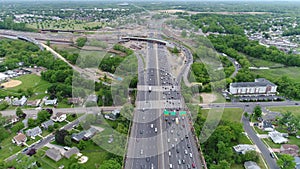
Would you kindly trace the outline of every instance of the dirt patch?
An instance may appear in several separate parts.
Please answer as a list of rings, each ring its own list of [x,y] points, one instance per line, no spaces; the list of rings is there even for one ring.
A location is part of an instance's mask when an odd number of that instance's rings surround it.
[[[200,96],[201,96],[203,100],[203,104],[208,104],[213,102],[217,100],[217,98],[215,94],[209,93],[201,93]]]
[[[18,80],[8,80],[10,81],[1,84],[1,86],[4,86],[4,88],[12,88],[18,86],[22,84],[22,82]]]

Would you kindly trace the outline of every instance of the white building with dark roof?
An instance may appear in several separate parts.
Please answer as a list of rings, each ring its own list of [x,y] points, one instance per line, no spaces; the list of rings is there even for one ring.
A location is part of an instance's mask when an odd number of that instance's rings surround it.
[[[253,95],[275,95],[277,92],[277,86],[273,83],[263,78],[258,78],[260,79],[255,79],[255,81],[253,82],[243,82],[231,83],[229,88],[229,92],[234,95],[246,96]]]

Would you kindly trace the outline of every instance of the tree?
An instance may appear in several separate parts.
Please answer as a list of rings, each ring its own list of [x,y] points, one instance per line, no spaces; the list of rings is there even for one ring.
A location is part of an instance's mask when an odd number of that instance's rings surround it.
[[[31,118],[29,118],[27,124],[28,122],[28,127],[31,128],[37,126],[37,124],[36,120],[35,120]]]
[[[245,112],[244,115],[245,118],[249,118],[249,113],[247,112]]]
[[[254,116],[257,118],[262,116],[262,110],[260,106],[256,106],[254,109]]]
[[[77,162],[73,163],[70,163],[69,167],[67,168],[70,169],[88,169],[86,167],[82,165],[77,163]]]
[[[277,165],[282,169],[294,169],[296,165],[296,163],[294,161],[294,157],[290,156],[292,155],[285,154],[281,154],[279,157],[279,159],[277,161]]]
[[[81,140],[80,141],[78,144],[78,148],[81,150],[85,149],[87,145],[86,145],[85,141]]]
[[[39,121],[41,123],[50,119],[50,115],[51,116],[49,112],[45,110],[41,110],[39,113],[38,111],[37,118]]]
[[[187,35],[186,29],[185,31],[184,29],[181,33],[182,38],[183,37],[186,37]]]
[[[116,161],[114,160],[108,160],[104,162],[103,163],[100,167],[99,169],[121,169],[121,165]]]
[[[16,133],[25,127],[23,123],[21,122],[19,122],[15,124],[11,129],[12,132],[15,133]]]
[[[54,130],[54,126],[48,126],[48,130],[49,132],[53,132]]]
[[[25,118],[26,116],[26,115],[19,106],[18,108],[17,106],[16,112],[16,116],[18,116],[20,118]]]
[[[66,135],[64,139],[64,145],[69,146],[73,145],[72,144],[71,136],[67,135]]]
[[[211,169],[230,169],[230,164],[225,160],[221,160],[223,161],[220,161],[218,165],[213,165],[212,164]]]
[[[246,152],[243,156],[242,154],[242,162],[251,161],[258,162],[259,158],[259,157],[256,151],[250,151]]]
[[[55,135],[55,140],[58,144],[63,145],[65,145],[65,137],[69,134],[67,130],[60,130],[56,132]]]

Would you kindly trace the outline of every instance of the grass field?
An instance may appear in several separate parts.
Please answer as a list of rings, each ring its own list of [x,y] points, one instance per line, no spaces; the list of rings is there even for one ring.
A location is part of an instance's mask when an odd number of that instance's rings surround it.
[[[280,68],[264,70],[252,70],[256,75],[260,75],[262,77],[266,78],[270,80],[274,80],[279,78],[283,76],[283,75],[287,76],[292,79],[299,83],[300,83],[300,76],[299,71],[300,73],[300,67],[287,67],[285,68]]]
[[[251,57],[247,56],[247,58],[253,67],[283,67],[284,65],[282,64],[269,61],[264,60]]]
[[[24,75],[16,78],[14,79],[19,80],[23,83],[22,84],[13,88],[12,88],[6,90],[14,92],[13,91],[17,92],[19,90],[27,91],[25,90],[29,89],[33,89],[33,92],[38,93],[44,93],[51,84],[50,83],[46,81],[41,79],[41,77],[33,74],[27,74],[29,75]]]
[[[284,107],[269,107],[267,108],[271,111],[283,113],[290,112],[296,116],[300,117],[300,111],[299,106],[288,106]]]
[[[243,110],[239,108],[225,108],[222,115],[222,120],[224,120],[236,122],[240,122],[241,121],[242,113],[243,115]],[[206,109],[202,110],[203,114],[202,112],[203,117],[207,117],[208,113],[222,113],[222,109],[213,109],[210,111],[209,109]]]

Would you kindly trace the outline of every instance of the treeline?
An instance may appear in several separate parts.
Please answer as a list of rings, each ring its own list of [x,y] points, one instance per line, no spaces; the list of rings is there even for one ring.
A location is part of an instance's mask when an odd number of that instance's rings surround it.
[[[276,84],[278,85],[278,90],[280,94],[286,96],[288,98],[300,99],[300,84],[298,83],[286,76],[282,76],[282,77],[276,80],[275,83]]]
[[[15,23],[12,18],[13,17],[7,17],[2,21],[0,21],[0,29],[7,29],[11,30],[24,31],[28,31],[32,32],[37,31],[36,29],[28,28],[27,28],[25,23]]]
[[[230,56],[235,58],[237,53],[236,52],[240,52],[248,55],[255,58],[266,60],[278,63],[284,64],[287,66],[300,66],[300,57],[299,55],[291,54],[287,54],[282,51],[279,50],[275,47],[269,47],[269,48],[259,44],[257,41],[253,41],[249,40],[246,36],[236,35],[230,35],[220,36],[210,35],[208,37],[214,45],[215,49],[219,51],[227,54]],[[230,48],[237,50],[230,53],[229,54]],[[236,53],[236,54],[231,54],[235,52]]]
[[[133,50],[130,49],[118,44],[117,44],[113,46],[113,49],[116,50],[126,53],[128,55],[129,55],[133,54]]]

